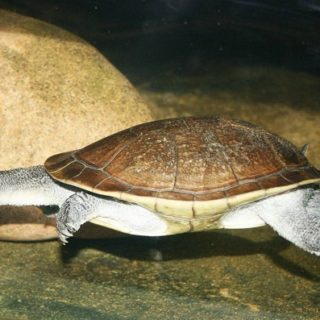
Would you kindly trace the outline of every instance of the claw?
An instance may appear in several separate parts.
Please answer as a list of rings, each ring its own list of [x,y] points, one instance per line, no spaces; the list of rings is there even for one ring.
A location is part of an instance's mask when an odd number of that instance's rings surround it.
[[[58,225],[59,237],[60,241],[64,244],[68,243],[67,238],[72,237],[73,235],[73,233],[68,230],[67,226],[59,224]]]
[[[57,215],[57,226],[59,233],[59,237],[62,243],[65,244],[67,243],[67,238],[72,237],[75,232],[77,232],[82,224],[89,220],[88,216],[92,210],[92,202],[96,198],[91,196],[90,196],[84,192],[75,193],[65,200],[60,209]],[[92,197],[91,202],[87,199],[91,197]]]
[[[70,226],[71,225],[66,224],[66,226],[68,233],[70,233],[69,237],[70,236],[74,236],[72,235],[77,231],[79,230],[74,227]]]
[[[65,230],[64,228],[62,233],[60,230],[61,233],[68,237],[72,237],[73,236],[73,232],[70,232],[69,229],[65,228]]]
[[[59,233],[59,238],[62,244],[64,245],[68,243],[67,238],[66,236],[61,233]]]
[[[64,223],[58,222],[57,225],[58,230],[60,234],[62,234],[67,237],[72,237],[73,235],[72,229],[71,231],[70,228],[66,225]]]

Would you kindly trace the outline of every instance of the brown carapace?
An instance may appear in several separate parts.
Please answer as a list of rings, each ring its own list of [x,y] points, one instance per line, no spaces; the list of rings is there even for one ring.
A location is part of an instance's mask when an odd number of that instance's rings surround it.
[[[170,215],[196,217],[224,211],[231,207],[292,189],[302,185],[320,181],[320,171],[310,165],[303,153],[288,141],[261,128],[243,121],[220,118],[195,118],[191,117],[156,121],[136,126],[107,137],[82,149],[52,156],[45,163],[46,170],[56,180],[96,193],[139,204],[157,212]]]

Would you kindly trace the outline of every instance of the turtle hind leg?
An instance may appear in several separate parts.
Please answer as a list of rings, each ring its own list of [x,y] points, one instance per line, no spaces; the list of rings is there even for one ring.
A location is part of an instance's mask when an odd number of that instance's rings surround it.
[[[320,190],[309,188],[303,188],[275,196],[261,201],[261,205],[258,209],[258,214],[260,217],[283,237],[290,241],[299,247],[313,254],[320,255]]]
[[[18,206],[33,205],[39,206],[56,205],[60,205],[70,194],[74,192],[65,188],[54,182],[48,174],[43,166],[32,166],[34,167],[14,169],[5,171],[0,171],[0,205],[14,205]]]
[[[93,195],[84,191],[80,191],[70,196],[62,205],[57,215],[57,227],[59,231],[59,237],[62,242],[66,243],[68,238],[78,231],[81,225],[88,221],[111,229],[130,234],[150,236],[155,236],[167,234],[167,224],[157,214],[146,209],[138,205],[119,201],[117,199],[101,197],[97,195]]]

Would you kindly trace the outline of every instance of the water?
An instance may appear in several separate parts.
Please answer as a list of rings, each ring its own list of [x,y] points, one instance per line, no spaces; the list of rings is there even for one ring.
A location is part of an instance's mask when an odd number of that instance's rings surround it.
[[[115,1],[0,1],[0,6],[45,20],[77,33],[100,49],[134,84],[153,109],[158,118],[180,115],[226,115],[255,122],[289,139],[298,145],[310,144],[308,156],[315,165],[320,166],[320,113],[319,94],[320,40],[318,33],[320,22],[318,1],[277,2],[271,1],[153,1],[149,2]],[[64,248],[57,241],[30,244],[1,242],[0,319],[273,319],[318,319],[320,306],[320,259],[303,252],[278,236],[268,227],[253,230],[217,231],[160,238],[131,237],[94,241],[74,239]]]

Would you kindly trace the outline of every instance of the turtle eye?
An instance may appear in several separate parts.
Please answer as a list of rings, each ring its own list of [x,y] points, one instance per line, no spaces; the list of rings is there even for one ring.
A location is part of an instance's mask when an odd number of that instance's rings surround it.
[[[59,210],[59,206],[53,205],[49,206],[40,206],[41,209],[44,215],[45,214],[47,216],[55,215]]]

